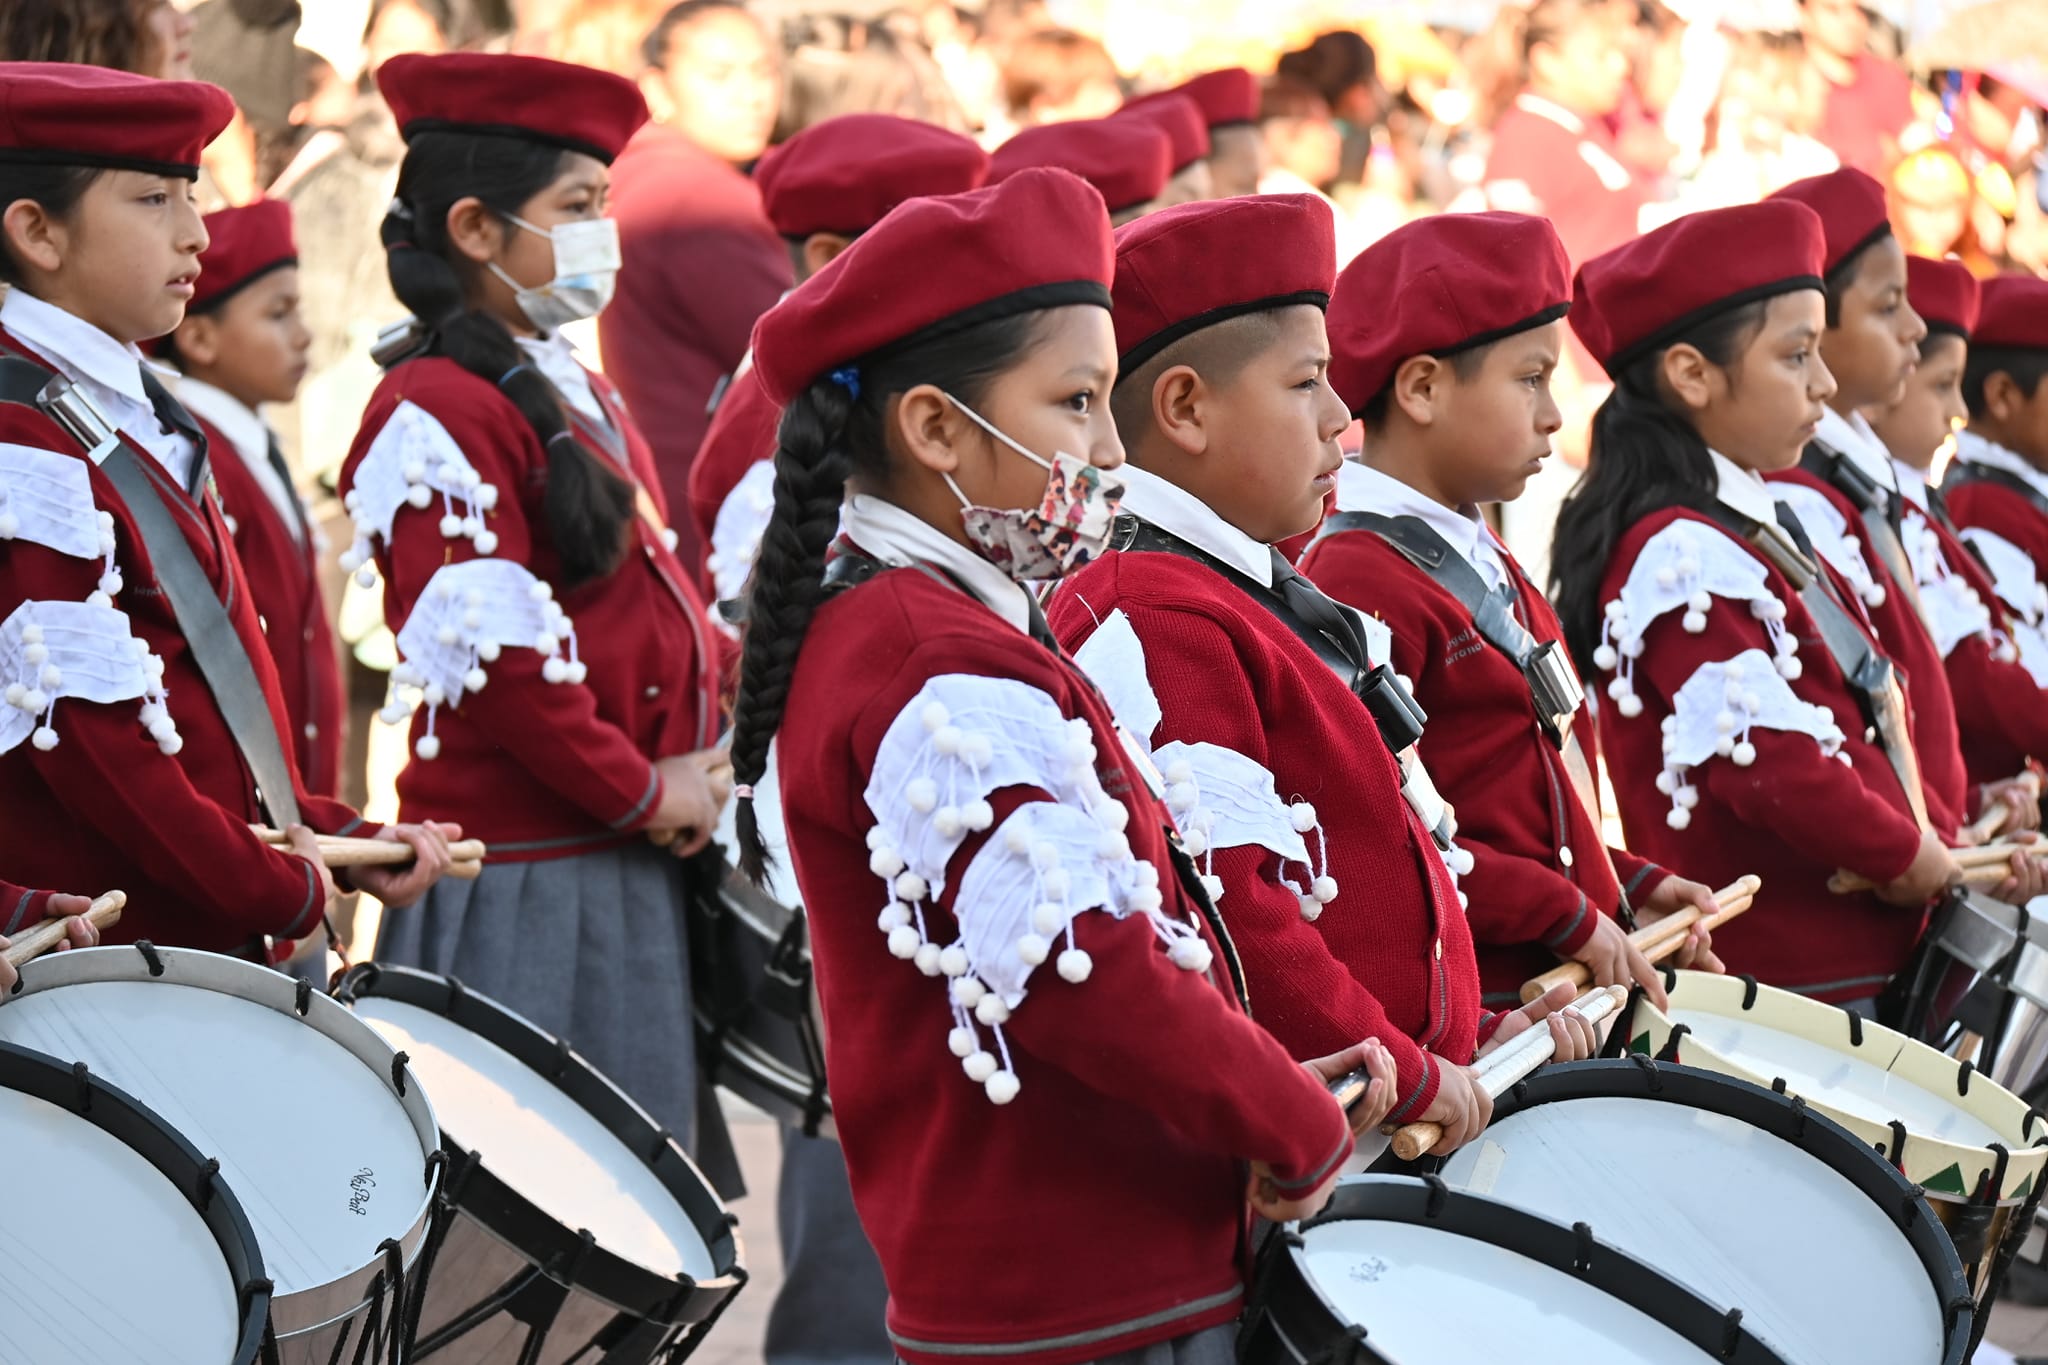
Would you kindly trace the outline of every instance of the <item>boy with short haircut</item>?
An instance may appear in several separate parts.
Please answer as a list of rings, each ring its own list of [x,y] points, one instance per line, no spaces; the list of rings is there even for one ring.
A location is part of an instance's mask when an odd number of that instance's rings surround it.
[[[182,372],[176,393],[206,433],[216,490],[275,662],[302,779],[309,791],[330,796],[338,794],[346,707],[343,679],[320,577],[321,542],[273,431],[260,411],[265,404],[292,402],[307,370],[311,336],[299,312],[299,283],[291,207],[284,200],[264,200],[210,214],[204,219],[211,239],[185,320],[160,349],[160,356]]]
[[[1918,366],[1897,403],[1870,412],[1871,427],[1888,447],[1903,503],[1902,532],[1924,616],[1944,664],[1955,702],[1969,779],[1981,785],[2004,780],[2036,757],[2048,760],[2048,658],[2048,641],[2033,622],[2008,613],[1985,563],[1968,548],[1940,490],[1930,487],[1927,472],[1957,423],[1969,414],[1962,395],[1966,360],[1980,305],[1980,285],[1961,263],[1914,256],[1908,259],[1908,301],[1929,327]],[[2035,595],[2033,579],[2022,571],[2015,594],[2030,603]]]
[[[1547,1000],[1522,1016],[1482,1016],[1469,931],[1449,864],[1468,865],[1450,843],[1448,818],[1411,753],[1422,720],[1363,621],[1314,590],[1270,546],[1313,525],[1340,460],[1336,440],[1349,418],[1324,381],[1330,353],[1322,319],[1334,273],[1333,216],[1317,197],[1295,194],[1190,204],[1163,211],[1119,231],[1113,312],[1120,362],[1111,404],[1126,448],[1124,521],[1116,547],[1062,584],[1047,609],[1051,628],[1104,688],[1134,748],[1148,754],[1239,951],[1258,1017],[1297,1058],[1318,1055],[1324,1038],[1375,1036],[1391,1051],[1399,1075],[1391,1123],[1425,1118],[1445,1124],[1444,1151],[1481,1129],[1492,1107],[1468,1070],[1478,1039],[1519,1031],[1570,996]],[[1551,1022],[1566,1056],[1590,1046],[1584,1023],[1569,1012]]]
[[[1547,220],[1516,213],[1444,215],[1407,224],[1361,254],[1339,277],[1330,308],[1331,387],[1366,427],[1362,459],[1339,472],[1337,507],[1299,566],[1323,591],[1391,628],[1393,663],[1433,721],[1424,748],[1439,788],[1458,814],[1458,842],[1474,862],[1463,878],[1486,1007],[1512,1008],[1522,984],[1566,958],[1587,964],[1599,984],[1637,982],[1661,998],[1658,975],[1626,937],[1637,913],[1647,921],[1695,904],[1709,909],[1709,889],[1605,843],[1595,782],[1596,730],[1550,605],[1483,521],[1480,504],[1513,501],[1542,464],[1561,419],[1548,387],[1562,344],[1572,285],[1563,246]],[[1686,947],[1683,965],[1718,966],[1704,941]]]

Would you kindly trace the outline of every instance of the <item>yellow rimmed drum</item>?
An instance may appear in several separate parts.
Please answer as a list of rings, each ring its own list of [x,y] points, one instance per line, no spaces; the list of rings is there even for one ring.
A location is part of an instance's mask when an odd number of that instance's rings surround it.
[[[1921,1188],[1954,1241],[1974,1296],[1988,1308],[2007,1258],[1999,1254],[2016,1215],[2035,1193],[2048,1163],[2048,1119],[1967,1064],[1847,1010],[1757,983],[1753,978],[1666,971],[1669,1011],[1660,1011],[1637,991],[1619,1023],[1630,1050],[1719,1072],[1793,1094],[1863,1139]]]

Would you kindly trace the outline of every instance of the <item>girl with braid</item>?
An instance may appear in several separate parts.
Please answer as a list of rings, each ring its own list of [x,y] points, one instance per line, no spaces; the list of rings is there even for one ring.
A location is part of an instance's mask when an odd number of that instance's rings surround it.
[[[716,1181],[729,1157],[715,1103],[698,1104],[680,858],[705,846],[723,800],[715,664],[702,603],[673,550],[647,444],[604,380],[582,368],[556,329],[603,307],[619,263],[616,228],[604,215],[610,161],[647,113],[630,82],[585,68],[520,56],[394,57],[377,76],[409,147],[383,233],[394,291],[416,320],[379,348],[389,370],[371,399],[342,475],[356,540],[344,562],[370,584],[379,573],[401,657],[385,721],[410,724],[411,757],[397,784],[402,808],[456,819],[491,848],[480,879],[449,884],[387,913],[378,957],[461,978],[565,1038],[704,1158]]]
[[[1238,1255],[1250,1211],[1284,1221],[1320,1209],[1360,1129],[1390,1107],[1394,1071],[1374,1041],[1298,1066],[1248,1015],[1239,963],[1166,814],[1158,772],[1124,745],[1105,700],[1053,643],[1028,585],[1080,568],[1108,545],[1124,458],[1106,404],[1117,356],[1109,315],[1112,241],[1102,197],[1067,171],[1029,168],[994,188],[905,202],[764,317],[754,332],[755,373],[782,413],[772,514],[754,573],[732,747],[742,869],[759,879],[767,857],[751,802],[773,759],[823,1007],[834,1109],[856,1204],[892,1292],[887,1324],[898,1356],[914,1365],[972,1358],[1029,1365],[1083,1361],[1228,1362],[1243,1291]],[[1363,1065],[1374,1078],[1348,1123],[1325,1084]],[[1091,1236],[1108,1219],[1130,1236]]]

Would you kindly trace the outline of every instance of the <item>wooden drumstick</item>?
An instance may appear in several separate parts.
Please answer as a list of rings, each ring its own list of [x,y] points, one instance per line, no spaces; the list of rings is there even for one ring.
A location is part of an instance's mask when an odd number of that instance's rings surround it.
[[[2003,801],[1993,802],[1977,821],[1966,827],[1965,833],[1971,836],[1971,842],[1980,845],[1997,834],[2011,814],[2012,808]],[[2042,790],[2039,775],[2029,769],[2015,779],[2032,797],[2039,799]]]
[[[1556,1045],[1546,1021],[1541,1021],[1481,1060],[1475,1067],[1481,1087],[1490,1097],[1498,1098],[1552,1057]],[[1393,1134],[1392,1149],[1401,1160],[1413,1161],[1433,1148],[1443,1137],[1441,1125],[1429,1121],[1404,1124]],[[1626,993],[1620,986],[1609,986],[1588,994],[1575,1006],[1589,1022],[1596,1023],[1611,1013],[1626,999]]]
[[[1692,926],[1703,918],[1699,907],[1689,906],[1651,924],[1645,925],[1629,935],[1630,941],[1652,964],[1663,960],[1680,950]],[[1708,930],[1748,910],[1761,884],[1760,878],[1750,874],[1713,894],[1719,909],[1704,919]],[[1592,981],[1591,969],[1582,962],[1567,962],[1523,984],[1519,995],[1524,1005],[1540,998],[1557,984],[1569,984],[1583,988]]]
[[[1960,885],[1973,888],[1995,887],[2011,875],[2007,864],[2014,854],[2048,858],[2048,844],[2000,843],[1949,850],[1964,873]],[[1839,871],[1830,878],[1828,886],[1833,893],[1842,894],[1876,889],[1877,883],[1845,869]]]
[[[330,869],[369,866],[396,866],[410,864],[415,860],[415,853],[409,845],[392,841],[327,835],[316,835],[323,864]],[[462,840],[450,844],[451,864],[446,875],[452,878],[470,880],[480,875],[482,861],[488,851],[481,840]],[[289,837],[285,832],[261,826],[252,826],[259,838],[268,845],[281,847],[289,845]]]
[[[66,939],[65,916],[45,920],[13,939],[4,954],[6,961],[17,968],[61,943]],[[126,899],[124,891],[113,890],[95,899],[81,917],[102,930],[120,921]]]

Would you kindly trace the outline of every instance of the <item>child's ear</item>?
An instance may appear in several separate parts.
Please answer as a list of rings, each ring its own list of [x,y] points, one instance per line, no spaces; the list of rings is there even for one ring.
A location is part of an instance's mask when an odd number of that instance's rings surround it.
[[[503,247],[503,225],[496,213],[475,196],[468,196],[457,201],[448,208],[445,225],[448,240],[462,255],[479,264],[492,260]]]
[[[1197,371],[1189,365],[1174,365],[1163,372],[1154,380],[1152,392],[1152,413],[1154,424],[1170,443],[1185,453],[1195,455],[1204,453],[1210,440],[1205,420],[1205,406],[1215,393]]]
[[[1433,425],[1443,413],[1447,391],[1452,381],[1451,365],[1440,358],[1426,354],[1408,358],[1398,367],[1391,382],[1390,402],[1417,425],[1425,427]]]
[[[898,443],[912,461],[934,472],[951,474],[959,467],[958,443],[969,424],[934,385],[919,385],[907,391],[897,400],[891,421]]]
[[[34,269],[47,273],[60,269],[68,237],[63,225],[34,200],[22,199],[9,204],[0,215],[0,248]]]
[[[1695,346],[1681,342],[1669,347],[1660,358],[1660,374],[1664,384],[1680,403],[1694,412],[1704,410],[1713,398],[1715,368]]]
[[[210,367],[220,359],[220,330],[218,320],[212,313],[189,315],[172,335],[179,356],[192,367]]]

